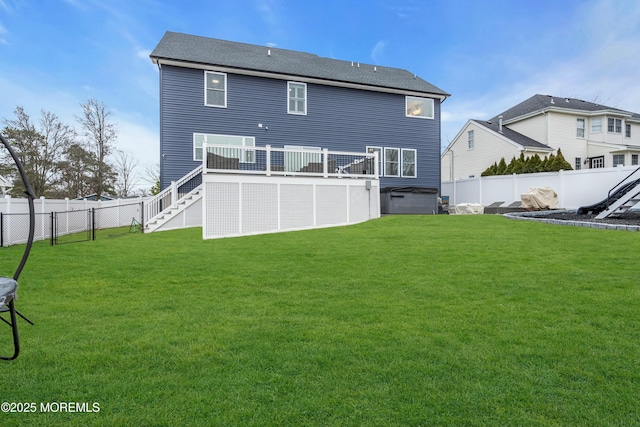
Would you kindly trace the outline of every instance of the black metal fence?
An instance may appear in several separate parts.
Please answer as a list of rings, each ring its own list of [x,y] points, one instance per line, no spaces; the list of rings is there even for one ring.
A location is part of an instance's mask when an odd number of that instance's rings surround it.
[[[144,202],[134,203],[115,206],[36,214],[34,240],[49,240],[52,245],[67,243],[87,241],[96,239],[96,230],[129,227],[129,231],[143,232]],[[29,226],[29,213],[8,214],[0,212],[0,247],[25,243],[27,239]]]

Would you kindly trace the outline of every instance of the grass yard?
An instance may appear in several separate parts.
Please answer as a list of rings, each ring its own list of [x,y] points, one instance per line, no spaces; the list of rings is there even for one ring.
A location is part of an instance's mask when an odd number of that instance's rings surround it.
[[[36,244],[21,279],[17,308],[36,322],[35,327],[20,322],[22,353],[15,362],[0,362],[1,402],[36,403],[36,413],[0,413],[1,426],[617,426],[640,425],[640,293],[639,274],[640,233],[587,229],[509,220],[499,216],[440,216],[391,216],[349,227],[204,241],[199,228],[143,235],[119,233],[117,237],[51,247],[44,241]],[[40,405],[54,402],[98,403],[99,413],[42,412]],[[1,274],[12,275],[23,247],[0,248]],[[10,329],[0,324],[0,350],[10,355]]]

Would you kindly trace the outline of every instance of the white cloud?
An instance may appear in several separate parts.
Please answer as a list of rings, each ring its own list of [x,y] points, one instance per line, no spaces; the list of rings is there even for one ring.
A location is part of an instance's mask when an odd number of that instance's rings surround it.
[[[260,14],[262,18],[269,26],[274,27],[279,27],[279,21],[275,12],[272,6],[268,0],[259,0],[257,3],[257,9]]]
[[[147,49],[139,49],[136,53],[138,58],[142,59],[146,61],[150,61],[150,59],[149,57],[151,53],[151,50]]]
[[[157,129],[152,129],[144,123],[142,118],[130,115],[123,112],[113,111],[113,122],[117,124],[118,132],[117,147],[131,154],[139,162],[138,167],[140,173],[146,165],[153,165],[159,162],[159,135]]]
[[[550,50],[542,61],[539,57],[512,58],[503,73],[503,80],[470,98],[455,94],[442,105],[442,146],[446,146],[469,119],[488,119],[536,94],[546,94],[561,97],[569,97],[598,102],[604,105],[640,113],[640,86],[637,81],[640,70],[640,27],[636,26],[640,19],[640,2],[623,3],[612,0],[596,0],[581,7],[575,16],[567,18],[567,22],[574,22],[574,26],[568,29],[574,37],[585,36],[584,42],[576,42],[573,56],[567,57],[554,56],[554,52]],[[557,37],[567,36],[558,32]]]
[[[383,40],[379,41],[378,41],[374,47],[371,52],[371,56],[372,60],[376,63],[379,63],[382,55],[384,54],[384,51],[387,46],[387,42]]]

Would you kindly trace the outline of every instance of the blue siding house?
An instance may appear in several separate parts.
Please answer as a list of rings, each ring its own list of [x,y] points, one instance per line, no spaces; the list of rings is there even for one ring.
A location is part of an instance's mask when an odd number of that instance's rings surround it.
[[[413,188],[435,200],[440,191],[440,116],[441,104],[449,94],[406,70],[324,58],[312,54],[171,32],[167,32],[149,57],[159,67],[160,87],[160,163],[161,187],[165,188],[202,163],[202,143],[231,145],[284,147],[292,146],[356,152],[379,151],[381,198],[389,197],[389,191]],[[417,210],[431,213],[433,207],[425,205]],[[395,213],[393,208],[383,209],[383,213]]]

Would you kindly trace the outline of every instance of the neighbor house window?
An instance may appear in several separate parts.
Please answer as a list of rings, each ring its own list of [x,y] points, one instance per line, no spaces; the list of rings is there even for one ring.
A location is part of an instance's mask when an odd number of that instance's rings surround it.
[[[226,107],[226,74],[217,72],[205,71],[205,106]]]
[[[306,115],[307,111],[306,107],[307,101],[307,85],[304,83],[288,82],[287,88],[288,88],[288,114]]]
[[[581,170],[582,164],[582,159],[580,157],[576,157],[575,159],[574,168],[576,170]]]
[[[402,148],[401,151],[402,173],[402,177],[410,177],[415,178],[417,175],[416,161],[417,153],[416,149],[406,149]]]
[[[598,156],[600,157],[592,158],[591,161],[591,168],[604,168],[604,156]]]
[[[469,130],[468,133],[468,148],[469,150],[474,149],[474,130]]]
[[[236,158],[245,163],[254,163],[255,159],[254,150],[239,149],[233,147],[255,147],[255,137],[228,135],[193,133],[193,152],[194,160],[199,161],[203,161],[204,144],[229,147],[212,148],[210,151],[223,157]]]
[[[619,166],[619,165],[624,166],[624,158],[625,158],[624,154],[614,154],[613,157],[613,165],[614,167]]]
[[[577,131],[576,136],[579,138],[584,138],[585,136],[585,119],[583,118],[578,118],[577,121],[576,125],[577,127]]]
[[[366,149],[368,153],[378,153],[378,173],[379,175],[383,175],[382,161],[383,160],[382,151],[382,147],[367,146]],[[369,172],[373,174],[374,171]]]
[[[626,125],[625,123],[625,136],[628,138],[632,137],[631,136],[631,125],[627,123]]]
[[[384,148],[384,155],[385,158],[384,163],[384,176],[399,176],[400,148]]]
[[[595,118],[591,119],[591,133],[601,133],[602,131],[602,118]]]
[[[636,154],[632,154],[631,157],[631,165],[636,165],[640,164],[638,162],[639,156]]]
[[[406,96],[406,117],[415,117],[433,119],[434,117],[434,100],[430,98],[425,98]]]
[[[608,132],[612,133],[616,133],[620,134],[622,131],[621,132],[622,127],[622,123],[621,119],[608,118]]]

